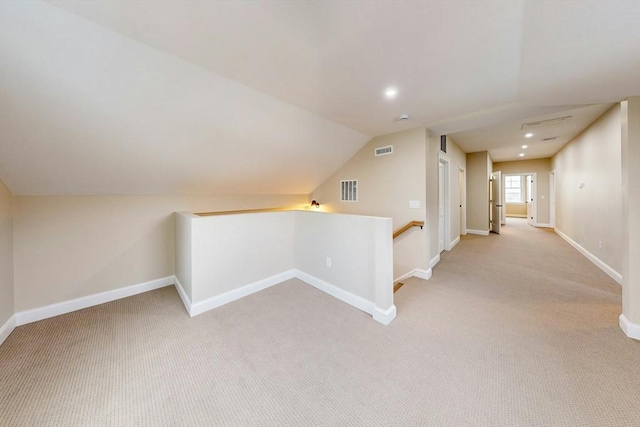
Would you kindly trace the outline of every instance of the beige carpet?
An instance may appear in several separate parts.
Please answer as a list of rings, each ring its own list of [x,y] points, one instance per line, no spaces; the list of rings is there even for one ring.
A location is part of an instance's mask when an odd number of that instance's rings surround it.
[[[507,225],[502,236],[466,236],[452,252],[444,254],[430,281],[411,279],[396,294],[398,317],[387,327],[377,324],[370,317],[295,279],[194,318],[188,317],[174,288],[170,287],[17,328],[0,348],[0,426],[71,426],[76,425],[147,426],[263,425],[418,426],[431,425],[454,426],[640,426],[640,343],[625,337],[618,327],[621,288],[553,233],[515,223]]]

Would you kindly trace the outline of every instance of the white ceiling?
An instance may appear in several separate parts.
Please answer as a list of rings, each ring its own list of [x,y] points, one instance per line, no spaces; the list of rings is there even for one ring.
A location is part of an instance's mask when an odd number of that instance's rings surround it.
[[[418,126],[449,134],[596,103],[612,103],[640,92],[640,2],[504,1],[255,2],[155,1],[104,1],[1,2],[0,25],[0,177],[15,194],[185,193],[310,193],[372,137]],[[387,86],[398,87],[398,98],[389,101],[382,94]],[[404,112],[413,119],[402,123],[393,119]]]
[[[465,152],[470,153],[480,151],[487,151],[494,162],[547,158],[553,156],[556,152],[609,109],[614,104],[599,104],[555,113],[534,116],[521,120],[515,120],[493,126],[455,133],[449,135]],[[523,124],[569,116],[572,118],[561,123],[544,125],[539,127],[522,130]],[[543,141],[543,139],[557,136],[559,139],[552,141]],[[532,137],[524,137],[528,133],[532,133]],[[521,148],[524,144],[528,148]],[[520,157],[521,152],[524,156]]]

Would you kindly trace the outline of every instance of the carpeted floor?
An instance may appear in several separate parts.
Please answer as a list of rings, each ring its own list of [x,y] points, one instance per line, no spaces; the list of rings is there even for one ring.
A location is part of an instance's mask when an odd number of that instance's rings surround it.
[[[411,278],[395,295],[399,316],[386,328],[367,315],[294,279],[194,318],[188,317],[173,286],[17,328],[0,348],[0,426],[165,426],[249,425],[440,426],[640,426],[640,342],[626,338],[618,326],[621,298],[620,287],[552,232],[533,228],[511,219],[501,236],[464,236],[452,252],[444,253],[429,282]]]

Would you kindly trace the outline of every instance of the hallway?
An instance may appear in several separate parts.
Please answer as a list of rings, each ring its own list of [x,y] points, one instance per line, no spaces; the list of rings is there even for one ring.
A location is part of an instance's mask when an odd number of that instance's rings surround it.
[[[509,218],[500,235],[492,234],[488,237],[468,235],[450,252],[443,252],[429,282],[410,281],[395,294],[398,317],[392,325],[400,329],[405,321],[425,325],[421,339],[425,348],[438,355],[440,362],[449,361],[452,378],[469,404],[474,401],[492,413],[491,418],[503,425],[639,425],[640,414],[640,343],[626,337],[617,325],[621,310],[621,287],[558,236],[552,230],[528,226],[525,220]]]

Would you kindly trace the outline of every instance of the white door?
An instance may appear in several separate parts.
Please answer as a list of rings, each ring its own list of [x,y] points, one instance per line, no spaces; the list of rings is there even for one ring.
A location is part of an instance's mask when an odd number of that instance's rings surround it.
[[[532,206],[534,194],[533,193],[533,175],[527,175],[526,178],[526,201],[525,199],[526,207],[527,223],[530,225],[534,225],[533,210],[533,206]]]
[[[491,231],[500,235],[500,231],[502,219],[502,180],[501,171],[496,171],[491,176],[490,196],[491,210]]]
[[[438,193],[438,253],[444,251],[445,247],[444,243],[445,229],[445,202],[444,191],[445,175],[444,164],[439,161]]]

